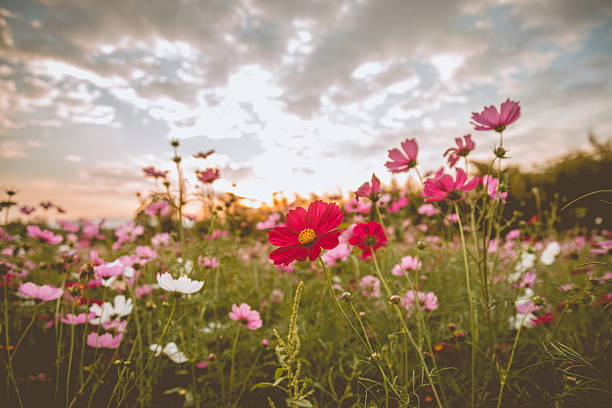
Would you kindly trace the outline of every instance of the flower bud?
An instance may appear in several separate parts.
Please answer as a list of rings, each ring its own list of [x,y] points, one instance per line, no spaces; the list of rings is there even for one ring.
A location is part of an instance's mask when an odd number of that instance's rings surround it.
[[[343,292],[341,296],[341,299],[347,302],[350,302],[352,300],[353,296],[350,292]]]
[[[447,329],[452,332],[454,332],[456,329],[456,325],[452,323],[450,323],[447,325]]]
[[[495,150],[493,151],[496,157],[501,159],[507,157],[505,156],[508,150],[507,150],[500,146],[500,147],[495,148]]]
[[[170,141],[170,145],[173,147],[178,147],[179,145],[179,140],[177,139],[173,139]]]
[[[396,295],[392,295],[389,300],[392,304],[398,304],[400,301],[400,296]]]
[[[417,249],[421,250],[425,250],[426,248],[426,246],[424,242],[420,241],[418,241],[416,245],[417,247]]]

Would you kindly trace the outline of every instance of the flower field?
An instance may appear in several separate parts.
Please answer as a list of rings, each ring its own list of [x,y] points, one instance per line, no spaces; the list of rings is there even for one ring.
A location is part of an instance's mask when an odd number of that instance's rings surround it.
[[[504,164],[508,151],[502,137],[521,116],[520,103],[506,99],[499,108],[490,106],[472,115],[475,133],[458,138],[442,155],[448,160],[447,168],[431,169],[419,161],[418,140],[410,139],[389,148],[386,168],[393,173],[412,173],[417,183],[400,187],[383,186],[375,174],[348,197],[321,197],[295,202],[277,201],[273,207],[254,209],[242,206],[237,197],[214,193],[213,185],[223,174],[213,166],[195,173],[203,188],[194,193],[184,184],[180,142],[171,141],[178,180],[171,180],[168,172],[146,166],[142,174],[151,180],[151,193],[144,195],[133,219],[111,229],[102,221],[64,219],[52,225],[29,222],[38,211],[65,211],[50,201],[36,207],[19,201],[19,194],[9,188],[2,209],[6,218],[0,233],[2,299],[0,399],[3,407],[572,407],[609,407],[612,399],[612,251],[612,233],[606,229],[556,228],[565,211],[554,203],[538,203],[538,214],[528,219],[503,211],[513,198]],[[479,172],[468,159],[475,145],[495,141],[486,172]],[[187,202],[201,201],[201,215],[185,214]],[[203,164],[214,151],[194,154]],[[7,221],[17,211],[21,218]]]

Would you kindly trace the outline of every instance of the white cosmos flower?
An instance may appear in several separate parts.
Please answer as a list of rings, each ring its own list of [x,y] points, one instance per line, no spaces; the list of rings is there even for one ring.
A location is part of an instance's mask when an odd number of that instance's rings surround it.
[[[155,352],[155,356],[158,357],[162,353],[166,354],[174,363],[180,364],[188,361],[188,359],[183,352],[179,351],[177,345],[173,342],[169,342],[162,350],[159,345],[155,344],[150,344],[150,350]]]
[[[116,317],[123,317],[129,315],[133,309],[132,299],[126,299],[124,295],[119,295],[114,297],[114,304],[105,301],[102,306],[96,304],[90,305],[90,312],[95,313],[96,317],[91,320],[90,323],[95,325],[107,322]]]
[[[192,280],[186,276],[182,276],[177,279],[173,279],[170,273],[166,272],[163,274],[158,274],[157,279],[159,286],[163,289],[170,292],[186,294],[194,293],[200,290],[203,286],[204,282],[200,281]]]
[[[560,244],[555,241],[549,243],[543,251],[540,258],[540,262],[545,265],[552,265],[556,257],[561,251]]]

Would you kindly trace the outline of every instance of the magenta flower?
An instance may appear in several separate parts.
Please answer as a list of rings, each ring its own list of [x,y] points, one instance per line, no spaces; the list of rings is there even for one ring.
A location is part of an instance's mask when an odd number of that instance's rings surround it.
[[[460,138],[454,138],[457,145],[456,149],[453,147],[448,149],[443,155],[445,158],[448,154],[448,159],[449,167],[453,168],[460,157],[465,157],[475,148],[475,144],[472,140],[470,134],[464,136],[464,141]]]
[[[424,215],[428,217],[431,217],[440,213],[440,210],[436,208],[433,204],[423,204],[418,208],[417,212],[421,215]]]
[[[392,213],[396,213],[397,212],[408,204],[409,200],[407,197],[401,197],[395,202],[391,203],[391,204],[388,209],[388,212]]]
[[[382,191],[380,180],[373,173],[372,175],[371,182],[366,182],[361,185],[356,192],[356,196],[364,198],[365,197],[369,198],[372,202],[376,202],[379,198]]]
[[[204,256],[204,257],[200,255],[197,259],[198,265],[204,268],[214,268],[218,267],[218,262],[216,257],[210,257]]]
[[[421,261],[416,257],[409,256],[401,257],[401,263],[394,266],[391,273],[395,276],[401,276],[405,273],[410,270],[416,270],[421,268]]]
[[[20,212],[26,215],[28,215],[35,211],[35,208],[30,206],[23,206],[20,208]]]
[[[107,278],[123,274],[124,266],[119,260],[114,260],[116,261],[106,263],[102,265],[97,266],[93,267],[97,277],[103,278]]]
[[[498,187],[499,181],[498,179],[488,175],[486,175],[481,178],[481,182],[483,186],[486,186],[487,194],[493,199],[500,198],[502,202],[506,203],[505,202],[509,192],[498,191]]]
[[[501,106],[500,113],[498,113],[496,107],[492,105],[484,108],[484,110],[480,113],[472,112],[472,123],[475,127],[475,130],[494,130],[498,132],[503,132],[506,126],[516,121],[520,116],[520,107],[518,102],[510,101],[508,98]]]
[[[137,255],[139,265],[140,264],[145,264],[151,261],[152,261],[158,257],[158,255],[153,249],[148,246],[138,245],[135,250],[136,255]]]
[[[339,243],[338,246],[324,253],[321,258],[326,265],[329,266],[335,265],[339,261],[345,261],[352,250],[352,247],[351,247],[345,243]]]
[[[27,228],[27,234],[31,237],[40,239],[51,244],[58,244],[62,242],[63,238],[60,234],[56,235],[51,232],[52,231],[46,230],[41,230],[38,226],[34,226],[28,225]]]
[[[145,176],[151,177],[156,179],[159,178],[166,178],[169,171],[161,171],[156,169],[152,166],[147,167],[142,169]]]
[[[95,332],[91,332],[87,338],[87,344],[92,347],[97,348],[103,348],[114,349],[118,347],[122,339],[122,335],[121,333],[114,337],[110,333],[106,333],[102,335],[99,335]]]
[[[27,282],[20,285],[18,289],[19,293],[27,297],[34,299],[38,299],[44,302],[57,299],[63,294],[63,289],[48,285],[39,286],[31,282]]]
[[[475,177],[467,183],[467,174],[461,169],[457,167],[456,172],[456,179],[453,180],[452,176],[443,173],[443,169],[440,169],[433,179],[427,179],[424,184],[423,196],[426,202],[430,202],[439,201],[447,199],[451,201],[458,201],[462,199],[464,195],[464,193],[473,189],[479,184],[479,178]]]
[[[144,285],[136,287],[135,290],[135,294],[137,298],[141,298],[145,296],[149,295],[153,293],[153,287],[147,284],[144,284]]]
[[[70,222],[66,221],[58,220],[57,223],[61,226],[63,230],[68,231],[66,232],[77,233],[79,230],[79,226]]]
[[[151,238],[151,242],[154,247],[158,249],[163,246],[163,247],[167,247],[171,242],[171,237],[169,233],[163,232],[164,233],[158,233],[156,234]]]
[[[196,170],[196,175],[199,181],[203,183],[208,184],[212,183],[216,180],[220,178],[220,170],[215,168],[208,168],[204,171]]]
[[[259,312],[251,309],[249,305],[243,302],[239,307],[235,304],[232,305],[232,312],[228,313],[230,318],[236,321],[240,321],[244,320],[249,330],[254,330],[259,329],[262,325],[262,321]]]
[[[401,147],[404,152],[403,154],[399,149],[395,148],[388,151],[388,156],[391,160],[384,165],[393,173],[397,173],[409,171],[409,170],[417,165],[418,146],[415,138],[411,139],[407,139],[401,143]]]

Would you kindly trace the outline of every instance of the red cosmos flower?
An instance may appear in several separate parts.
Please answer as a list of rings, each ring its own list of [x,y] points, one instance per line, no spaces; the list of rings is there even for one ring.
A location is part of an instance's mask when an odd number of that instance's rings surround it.
[[[451,175],[443,174],[443,169],[440,169],[436,174],[433,179],[427,179],[424,184],[423,196],[426,202],[440,201],[447,199],[453,201],[460,201],[463,197],[464,193],[473,189],[478,185],[480,180],[479,177],[475,177],[467,183],[467,174],[461,169],[456,167],[456,178],[454,181]]]
[[[531,321],[534,326],[536,326],[553,322],[557,317],[557,315],[551,312],[546,312],[548,313],[531,318]]]
[[[415,138],[411,139],[407,139],[400,144],[405,154],[402,153],[399,149],[395,148],[388,151],[388,156],[391,160],[384,165],[393,173],[396,173],[408,171],[417,165],[418,146]]]
[[[353,234],[349,240],[350,244],[358,247],[363,250],[361,257],[361,259],[368,259],[372,254],[372,248],[375,252],[379,248],[387,244],[387,240],[382,225],[374,221],[368,221],[370,222],[357,224],[353,230]]]
[[[372,173],[371,184],[368,182],[363,183],[359,188],[356,193],[356,197],[368,197],[371,201],[375,202],[379,199],[381,191],[383,191],[381,187],[380,180]]]
[[[485,107],[481,113],[472,112],[473,125],[475,126],[475,130],[494,130],[498,132],[503,132],[506,126],[516,121],[520,116],[520,107],[518,102],[510,101],[508,98],[501,106],[500,112],[499,114],[495,106]]]
[[[448,162],[450,167],[454,167],[454,166],[460,157],[465,157],[475,148],[475,144],[472,140],[470,134],[463,136],[465,142],[460,138],[455,138],[455,141],[458,147],[456,148],[449,148],[443,155],[445,158],[448,154]]]
[[[206,184],[212,183],[216,180],[220,178],[220,170],[215,168],[208,168],[204,171],[196,170],[196,175],[199,181]]]
[[[276,227],[267,233],[269,242],[279,248],[270,253],[269,257],[273,260],[275,265],[283,264],[285,267],[295,260],[304,261],[307,257],[314,262],[319,256],[322,248],[329,250],[339,245],[338,237],[345,229],[335,229],[342,223],[344,215],[335,203],[325,203],[319,200],[310,203],[307,211],[301,207],[291,210],[287,213],[285,225]]]

